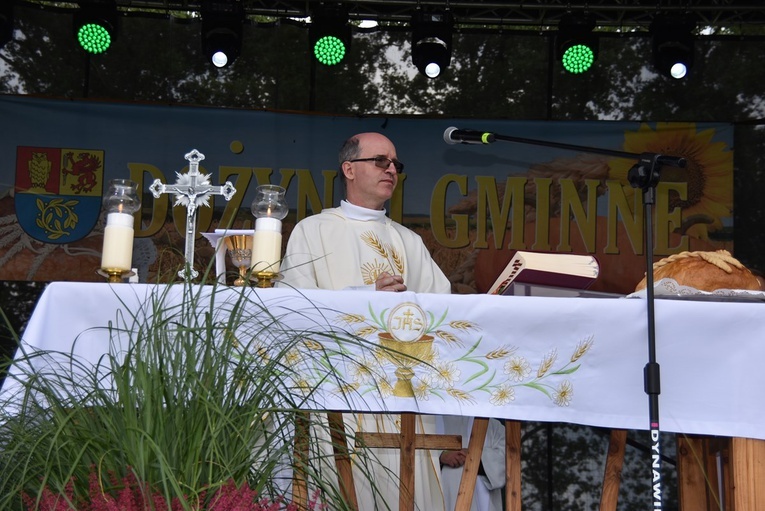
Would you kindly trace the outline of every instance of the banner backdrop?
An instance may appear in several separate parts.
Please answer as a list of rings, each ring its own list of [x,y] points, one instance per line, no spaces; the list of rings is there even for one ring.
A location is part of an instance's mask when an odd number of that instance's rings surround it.
[[[732,249],[733,159],[733,125],[725,124],[606,122],[560,122],[368,116],[352,117],[279,112],[42,99],[22,96],[0,96],[0,151],[2,155],[0,217],[0,280],[103,280],[95,272],[100,262],[104,222],[101,198],[110,178],[129,178],[139,182],[143,195],[143,211],[137,215],[133,260],[142,280],[150,281],[174,270],[183,259],[184,207],[173,208],[172,195],[154,199],[147,188],[156,178],[171,184],[188,168],[184,155],[195,148],[206,156],[199,167],[216,186],[230,180],[238,191],[228,203],[218,195],[199,211],[195,262],[203,268],[213,257],[213,249],[200,234],[222,227],[251,228],[254,220],[249,210],[256,186],[269,183],[285,186],[291,211],[284,228],[285,244],[293,223],[326,207],[337,205],[342,197],[337,171],[337,153],[344,139],[361,131],[381,131],[395,143],[399,159],[407,165],[388,209],[390,216],[419,232],[459,293],[485,292],[516,249],[596,254],[603,270],[593,289],[629,293],[645,272],[642,193],[628,185],[627,174],[636,161],[583,151],[501,141],[488,145],[449,145],[442,136],[449,127],[486,131],[514,137],[639,154],[649,152],[687,158],[687,169],[663,168],[654,209],[655,255],[659,257],[686,250]]]

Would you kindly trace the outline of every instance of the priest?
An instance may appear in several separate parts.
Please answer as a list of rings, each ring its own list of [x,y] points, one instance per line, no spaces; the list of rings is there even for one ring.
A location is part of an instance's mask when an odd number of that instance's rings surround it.
[[[506,483],[505,458],[505,428],[499,420],[491,418],[488,423],[488,427],[480,461],[478,475],[471,505],[471,511],[504,511],[502,493]],[[463,449],[452,451],[443,451],[439,457],[442,468],[442,481],[446,507],[449,511],[455,509],[459,489],[467,453],[474,418],[462,416],[443,416],[443,429],[438,428],[441,433],[462,436]]]
[[[420,236],[386,216],[385,204],[391,197],[404,166],[398,158],[394,144],[381,133],[368,132],[355,135],[346,140],[339,153],[340,177],[345,189],[345,198],[338,207],[326,209],[299,222],[290,235],[282,265],[283,280],[279,283],[301,289],[408,291],[422,293],[450,293],[451,284],[432,258]],[[354,478],[360,510],[397,509],[399,498],[399,452],[395,449],[372,449],[371,458],[376,462],[372,474],[362,467],[354,466]],[[437,451],[417,450],[415,465],[415,508],[424,511],[442,511],[444,507]],[[357,431],[399,433],[398,415],[359,414],[352,420],[346,420],[347,428]],[[436,426],[434,417],[419,416],[417,421],[418,433],[435,433]]]

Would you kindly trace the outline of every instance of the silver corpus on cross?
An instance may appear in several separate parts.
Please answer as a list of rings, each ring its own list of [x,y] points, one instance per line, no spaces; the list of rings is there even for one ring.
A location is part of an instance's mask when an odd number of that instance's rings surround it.
[[[228,202],[237,191],[230,181],[226,181],[224,185],[218,186],[211,185],[209,176],[199,172],[199,163],[206,157],[197,150],[193,149],[183,157],[189,161],[189,169],[186,174],[176,173],[177,179],[176,184],[172,185],[163,184],[160,179],[156,179],[149,188],[155,198],[159,198],[164,193],[174,193],[176,197],[175,206],[184,205],[187,209],[185,237],[185,267],[177,275],[187,281],[196,278],[199,274],[194,268],[194,247],[196,232],[196,215],[198,206],[209,206],[208,201],[211,195],[222,195]]]

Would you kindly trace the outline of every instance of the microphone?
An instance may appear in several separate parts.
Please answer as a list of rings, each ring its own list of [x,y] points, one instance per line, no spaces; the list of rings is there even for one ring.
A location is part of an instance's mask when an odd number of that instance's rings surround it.
[[[472,130],[462,130],[455,127],[450,127],[445,130],[443,137],[446,144],[456,144],[460,143],[465,144],[487,144],[495,142],[495,134],[488,132],[484,132]]]

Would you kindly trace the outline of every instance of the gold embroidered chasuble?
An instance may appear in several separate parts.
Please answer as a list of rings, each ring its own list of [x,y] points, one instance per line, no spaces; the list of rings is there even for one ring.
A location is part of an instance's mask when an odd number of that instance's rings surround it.
[[[381,273],[402,275],[408,291],[423,293],[450,293],[450,283],[431,257],[419,235],[386,217],[384,210],[376,211],[358,207],[344,201],[340,207],[327,209],[298,223],[290,235],[285,257],[281,266],[284,278],[280,284],[302,289],[363,289],[374,290],[374,282]],[[375,500],[364,472],[369,469],[354,466],[354,477],[360,510],[397,508],[399,499],[399,484],[397,478],[399,472],[400,452],[396,449],[372,449],[372,456],[379,464],[373,468],[373,480],[384,501]],[[444,510],[437,451],[417,450],[415,465],[415,509],[433,511]],[[359,414],[353,419],[346,417],[346,428],[353,432],[360,431],[390,433],[400,433],[399,415]],[[418,416],[417,433],[436,433],[436,422],[434,416]],[[327,441],[327,454],[331,453],[331,447]]]

